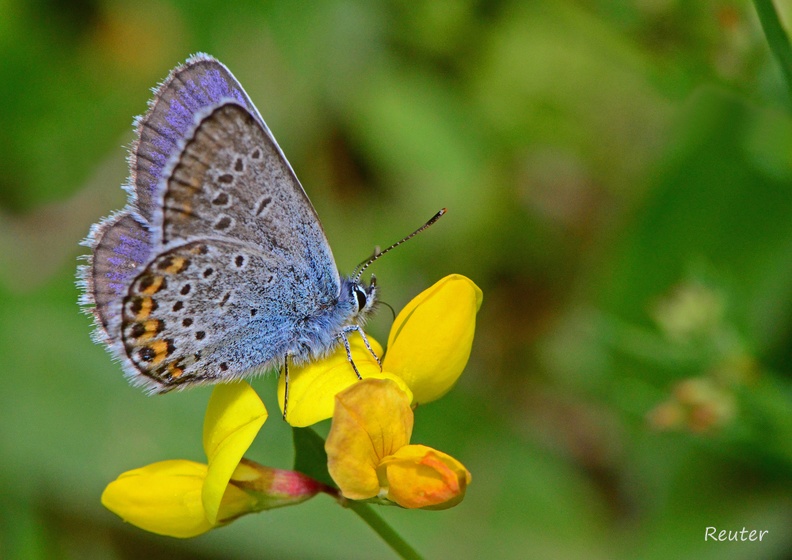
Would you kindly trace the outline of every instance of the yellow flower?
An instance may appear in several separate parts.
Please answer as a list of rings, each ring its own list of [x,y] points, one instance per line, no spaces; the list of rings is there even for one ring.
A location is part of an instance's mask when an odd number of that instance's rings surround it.
[[[475,328],[475,318],[482,301],[482,291],[469,279],[460,275],[449,275],[417,296],[398,314],[389,334],[388,350],[383,360],[382,372],[357,333],[349,338],[352,356],[362,378],[392,379],[409,396],[411,404],[425,403],[439,398],[452,388],[464,369],[470,354]],[[357,381],[344,348],[340,346],[327,359],[290,370],[289,400],[286,420],[293,426],[306,426],[333,416],[334,396]],[[278,391],[279,402],[282,410],[285,392],[284,377],[280,377]],[[373,338],[367,337],[377,355],[382,356],[382,346]]]
[[[422,404],[438,399],[451,389],[465,368],[470,355],[474,335],[476,314],[481,305],[483,296],[478,286],[465,276],[455,274],[445,277],[413,299],[396,317],[388,338],[388,352],[383,361],[383,370],[398,374],[404,380],[413,392],[413,404]]]
[[[267,411],[257,394],[246,381],[236,383],[218,385],[212,392],[205,416],[203,432],[203,447],[208,460],[208,470],[202,492],[202,499],[207,518],[211,524],[217,521],[220,503],[232,474],[266,420]]]
[[[286,419],[292,426],[299,427],[308,426],[332,416],[334,404],[334,396],[357,380],[349,362],[345,349],[343,345],[325,359],[296,368],[290,368],[289,399]],[[351,352],[357,368],[363,378],[391,379],[398,384],[406,393],[411,394],[409,389],[403,380],[396,375],[381,370],[358,333],[354,333],[349,339]],[[282,375],[279,380],[278,397],[282,411],[285,393],[285,381]],[[368,337],[371,346],[379,356],[382,352],[382,348],[374,338]]]
[[[325,446],[328,457],[328,470],[344,496],[353,500],[384,499],[406,508],[443,509],[454,506],[462,500],[472,477],[461,463],[449,455],[425,446],[409,444],[413,425],[413,416],[409,396],[390,380],[367,379],[351,386],[336,396],[336,404],[331,428]]]
[[[461,463],[451,456],[423,445],[407,445],[381,461],[378,473],[387,480],[387,498],[406,508],[445,509],[455,506],[463,500],[467,485],[471,482],[471,475]]]
[[[245,382],[217,386],[212,393],[204,422],[204,447],[208,460],[208,465],[185,460],[162,461],[124,473],[108,485],[102,496],[103,505],[130,523],[150,532],[181,538],[193,537],[227,523],[244,514],[301,502],[328,488],[308,477],[297,472],[268,468],[242,458],[268,416],[266,410],[254,390]]]
[[[207,520],[202,499],[202,492],[208,469],[207,465],[185,460],[170,460],[156,463],[123,473],[106,488],[102,496],[102,504],[128,522],[149,532],[181,538],[193,537],[208,531],[217,525]],[[237,517],[234,510],[238,508],[241,515],[254,501],[243,492],[231,486],[228,493],[229,518]]]

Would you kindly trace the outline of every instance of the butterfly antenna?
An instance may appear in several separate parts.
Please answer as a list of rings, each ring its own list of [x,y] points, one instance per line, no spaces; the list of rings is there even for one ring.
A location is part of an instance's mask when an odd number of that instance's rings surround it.
[[[430,219],[422,226],[413,232],[385,249],[381,251],[376,251],[375,254],[358,266],[353,273],[353,279],[355,282],[359,281],[364,271],[376,260],[386,253],[412,238],[432,225],[442,216],[447,212],[447,208],[443,208]]]

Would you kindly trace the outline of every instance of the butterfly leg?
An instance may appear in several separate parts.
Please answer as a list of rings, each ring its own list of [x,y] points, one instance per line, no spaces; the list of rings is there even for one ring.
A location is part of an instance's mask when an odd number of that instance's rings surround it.
[[[357,331],[360,335],[363,341],[366,348],[373,357],[379,366],[380,371],[382,371],[382,365],[381,361],[379,357],[374,351],[370,344],[366,335],[362,328],[358,325],[354,325],[347,327],[343,334],[350,332]],[[350,356],[351,361],[351,354],[349,353],[348,344],[347,347],[348,356]]]
[[[284,359],[284,364],[283,368],[285,385],[284,397],[283,416],[283,420],[286,421],[286,417],[288,408],[289,384],[289,366],[288,368],[289,355],[287,354]]]
[[[338,336],[341,340],[345,348],[348,360],[352,367],[358,379],[359,380],[363,380],[354,361],[351,352],[350,344],[346,335],[346,331],[342,331]]]

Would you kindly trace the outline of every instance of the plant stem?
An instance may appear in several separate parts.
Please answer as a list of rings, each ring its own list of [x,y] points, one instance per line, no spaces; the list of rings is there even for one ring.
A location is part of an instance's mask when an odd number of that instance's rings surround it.
[[[788,36],[781,23],[772,0],[754,0],[754,4],[770,49],[780,65],[792,100],[792,48],[790,44]]]
[[[366,503],[349,500],[344,505],[352,510],[382,538],[400,557],[406,560],[421,560],[424,558],[414,549],[374,511],[372,507]]]

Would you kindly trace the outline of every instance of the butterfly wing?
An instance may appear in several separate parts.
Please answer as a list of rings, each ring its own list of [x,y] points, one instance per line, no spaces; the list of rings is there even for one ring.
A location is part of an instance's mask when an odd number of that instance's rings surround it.
[[[271,288],[285,264],[238,243],[213,240],[209,242],[192,242],[174,247],[158,255],[133,282],[123,304],[122,341],[133,381],[160,391],[181,385],[227,380],[268,366],[289,341],[288,314],[284,315],[283,302]]]
[[[149,260],[153,251],[153,243],[147,226],[132,212],[127,210],[109,217],[93,227],[85,243],[93,249],[88,261],[88,265],[80,267],[79,272],[84,293],[80,302],[93,314],[97,328],[95,339],[113,345],[120,340],[121,307],[123,298],[126,294],[130,283],[140,272]]]
[[[201,356],[211,356],[216,368],[226,360],[240,371],[269,361],[291,336],[279,314],[291,296],[301,294],[284,315],[292,319],[337,295],[339,281],[332,255],[316,215],[279,146],[241,85],[221,62],[201,53],[175,69],[157,89],[146,114],[136,120],[137,138],[130,155],[129,203],[125,209],[95,225],[84,243],[92,249],[88,264],[79,268],[84,293],[80,300],[96,318],[96,339],[106,343],[135,380],[159,389],[163,382],[155,376],[140,378],[157,370],[171,381],[212,380],[214,373],[204,367]],[[235,151],[246,150],[252,164],[235,185],[225,185],[228,173],[210,172],[220,166],[237,178],[237,157],[232,161],[201,130],[210,134],[221,133],[221,142],[236,142]],[[144,346],[169,339],[158,335],[175,329],[176,340],[192,340],[169,353],[167,377],[161,365],[140,359],[149,355]],[[171,293],[164,282],[156,294],[146,294],[146,282],[174,270],[162,264],[178,257],[191,258],[193,267],[169,285],[180,289]],[[192,282],[190,274],[210,267],[210,258],[227,259],[232,254],[234,265],[197,285],[191,298],[183,297],[180,290]],[[228,329],[202,331],[182,324],[190,312],[224,316],[217,324]],[[209,118],[203,129],[200,122],[229,100],[237,104],[237,116]],[[164,312],[186,299],[192,302],[180,315],[169,317],[166,332]],[[226,125],[243,119],[247,133],[243,142]],[[203,182],[197,191],[185,191],[179,181],[197,181]],[[195,205],[189,225],[184,222],[185,204]],[[188,161],[200,151],[207,167]],[[275,292],[268,286],[270,279],[279,279]],[[192,254],[198,246],[205,248],[206,254]],[[244,349],[237,341],[256,341]],[[175,374],[178,365],[185,366],[181,376]],[[203,308],[192,308],[194,302],[202,302]],[[273,293],[283,300],[275,305]],[[224,193],[217,191],[218,186],[228,187]],[[141,328],[154,329],[141,335]],[[194,241],[205,238],[209,244]]]
[[[175,241],[197,238],[223,238],[247,243],[278,255],[319,276],[317,283],[339,285],[339,280],[332,253],[316,213],[302,187],[274,141],[244,107],[235,103],[227,103],[218,107],[208,109],[181,154],[168,171],[168,180],[155,222],[160,236],[156,241],[164,246]]]
[[[165,389],[177,385],[237,377],[280,362],[285,354],[301,343],[301,325],[331,308],[339,298],[340,281],[330,249],[314,209],[271,136],[243,105],[231,102],[207,109],[180,154],[165,171],[166,187],[154,218],[155,243],[162,249],[133,282],[124,301],[122,331],[124,351],[136,371]]]
[[[97,328],[95,339],[112,344],[119,343],[122,300],[132,280],[157,251],[152,233],[151,222],[163,187],[162,182],[165,168],[183,147],[185,135],[195,128],[198,116],[206,107],[215,105],[225,99],[233,99],[244,105],[270,134],[243,88],[224,65],[208,55],[199,54],[192,57],[184,64],[174,69],[157,89],[146,114],[136,120],[137,138],[130,152],[130,180],[126,188],[130,195],[130,202],[123,211],[113,215],[94,226],[84,244],[92,249],[87,265],[80,267],[78,272],[83,292],[80,301],[94,317]]]
[[[157,88],[146,113],[136,121],[137,137],[130,154],[130,192],[133,197],[133,202],[142,217],[149,223],[155,211],[164,171],[169,161],[181,151],[184,139],[195,126],[197,117],[206,107],[213,106],[225,100],[232,99],[243,105],[266,128],[265,124],[242,87],[227,68],[217,60],[207,55],[200,54],[190,58],[186,63],[173,70],[162,84]]]

